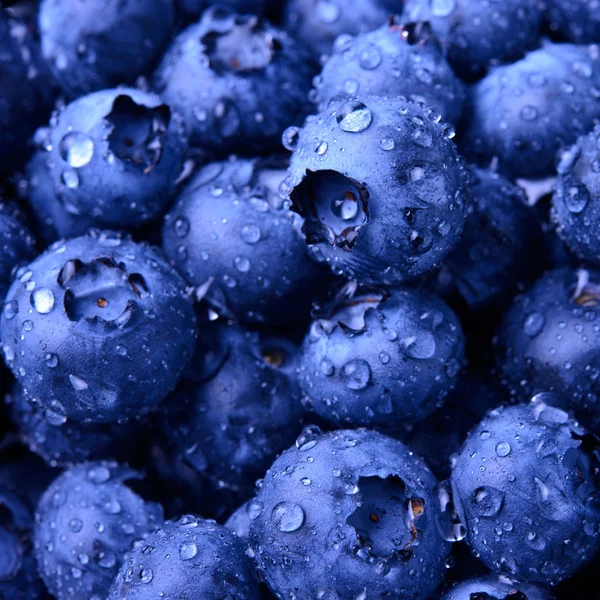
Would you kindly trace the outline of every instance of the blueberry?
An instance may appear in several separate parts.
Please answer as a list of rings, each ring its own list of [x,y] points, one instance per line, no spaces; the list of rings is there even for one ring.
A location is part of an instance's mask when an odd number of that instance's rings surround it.
[[[18,266],[28,263],[35,258],[36,254],[34,238],[24,223],[22,213],[10,203],[0,203],[0,243],[2,251],[0,255],[0,304],[3,302],[12,281],[12,275]]]
[[[526,583],[521,584],[517,582],[512,582],[507,579],[491,575],[489,576],[476,578],[459,583],[442,596],[442,600],[550,600],[548,593],[542,588]]]
[[[317,598],[397,598],[427,599],[442,579],[445,559],[450,550],[436,528],[438,509],[431,492],[437,481],[421,460],[400,442],[375,432],[365,430],[339,431],[321,435],[317,428],[312,427],[305,430],[293,447],[283,453],[268,471],[257,496],[249,505],[251,546],[256,554],[257,563],[269,587],[279,599],[313,600]]]
[[[176,38],[154,75],[154,86],[164,99],[184,116],[191,133],[190,142],[224,156],[231,152],[256,153],[279,150],[281,132],[289,125],[301,121],[309,111],[308,93],[312,76],[316,68],[303,44],[296,41],[284,32],[253,15],[239,16],[222,6],[206,10],[199,22],[190,26]]]
[[[593,0],[544,0],[545,17],[550,26],[551,30],[558,32],[563,38],[576,43],[597,43],[600,38],[600,5]]]
[[[67,466],[75,463],[110,457],[125,460],[134,456],[134,450],[140,446],[143,430],[142,425],[136,422],[101,424],[74,421],[41,406],[28,398],[19,384],[14,383],[11,394],[7,398],[12,418],[19,428],[21,435],[31,450],[40,456],[52,466]]]
[[[538,392],[555,391],[565,408],[572,409],[587,427],[594,431],[600,431],[600,407],[597,394],[597,374],[600,367],[600,325],[597,321],[600,298],[600,273],[592,270],[562,268],[548,272],[538,279],[528,291],[517,299],[505,318],[496,340],[497,361],[504,381],[515,398],[521,399]]]
[[[316,257],[347,277],[367,282],[396,282],[419,276],[437,266],[456,243],[462,231],[467,211],[464,170],[451,138],[455,134],[451,126],[439,124],[437,111],[429,111],[400,98],[373,97],[335,102],[318,115],[308,118],[303,129],[291,128],[284,133],[284,142],[293,152],[285,187],[292,202],[292,208],[305,219],[303,230]]]
[[[163,231],[163,242],[166,255],[185,278],[197,288],[206,300],[221,314],[249,323],[273,326],[291,324],[309,314],[311,299],[322,276],[309,256],[301,233],[298,216],[283,207],[276,188],[286,174],[280,166],[252,160],[233,159],[222,163],[213,163],[203,168],[190,182],[165,220]]]
[[[92,230],[86,236],[55,244],[26,268],[22,269],[9,291],[2,315],[1,334],[5,359],[26,392],[46,410],[63,417],[100,422],[113,422],[149,411],[174,388],[195,343],[196,319],[183,282],[156,248],[133,242],[125,235]]]
[[[600,55],[597,47],[549,43],[542,48],[532,52],[516,63],[496,68],[472,88],[465,112],[464,132],[459,147],[470,158],[484,164],[495,156],[506,174],[512,178],[525,177],[532,178],[552,175],[554,170],[554,155],[561,146],[574,143],[578,135],[586,133],[600,115],[600,105],[597,100],[600,83]]]
[[[148,71],[159,58],[171,36],[173,23],[173,11],[172,0],[86,0],[84,4],[79,0],[42,0],[39,11],[39,26],[43,55],[66,93],[74,97],[125,83],[134,83],[137,76]]]
[[[521,188],[500,175],[493,172],[473,167],[469,169],[469,190],[472,203],[472,211],[467,218],[464,233],[457,245],[445,261],[445,266],[451,276],[459,294],[471,309],[476,310],[491,304],[502,305],[511,300],[515,292],[529,284],[542,267],[538,252],[542,242],[542,234],[533,212],[526,204],[526,198]]]
[[[26,191],[32,222],[37,238],[46,246],[60,239],[81,236],[94,226],[94,217],[82,214],[75,207],[68,203],[63,203],[62,197],[56,193],[53,179],[49,170],[47,153],[43,151],[37,151],[31,158],[26,166]]]
[[[557,232],[571,251],[581,258],[593,263],[600,263],[600,231],[597,224],[600,217],[600,156],[598,152],[600,145],[600,127],[597,127],[586,136],[581,136],[573,146],[563,152],[557,171],[556,190],[553,197],[553,216],[558,225]]]
[[[402,16],[405,21],[428,21],[446,53],[450,64],[461,77],[471,80],[480,76],[492,65],[504,62],[512,62],[522,57],[525,51],[535,46],[538,41],[541,17],[539,6],[537,0],[492,0],[488,2],[482,2],[478,0],[406,0]]]
[[[168,521],[134,548],[129,554],[117,577],[107,600],[150,600],[154,598],[196,598],[204,600],[259,600],[259,587],[250,560],[246,555],[244,545],[230,530],[211,521],[205,521],[187,514],[175,522]]]
[[[58,600],[89,598],[105,598],[133,542],[153,531],[162,521],[162,511],[158,505],[147,503],[127,486],[130,481],[139,479],[139,473],[111,462],[82,463],[66,471],[53,482],[40,500],[36,513],[36,522],[34,547],[40,573],[50,592]]]
[[[600,506],[598,502],[600,484],[598,477],[600,462],[598,439],[589,434],[564,412],[544,402],[550,394],[539,394],[531,403],[499,408],[491,412],[469,435],[453,466],[451,481],[455,504],[462,515],[468,532],[468,541],[474,553],[490,568],[515,579],[554,584],[570,576],[587,563],[592,562],[600,550]]]
[[[380,0],[355,0],[351,3],[340,0],[288,0],[284,10],[284,24],[295,36],[306,41],[318,56],[330,54],[336,37],[346,34],[354,35],[375,29],[383,24],[388,16],[388,11],[382,6]]]
[[[212,328],[201,332],[197,353],[178,391],[165,403],[167,432],[183,454],[186,462],[210,478],[217,487],[226,487],[249,495],[256,479],[262,475],[278,453],[286,447],[290,438],[300,431],[303,412],[296,376],[298,350],[294,345],[282,338],[260,337],[233,326],[215,324]]]
[[[335,426],[368,426],[396,432],[405,424],[424,418],[438,406],[452,387],[464,358],[464,338],[458,321],[450,309],[434,296],[405,288],[393,290],[363,289],[350,285],[345,288],[330,308],[313,323],[302,348],[300,382],[307,403],[319,416]]]
[[[33,517],[30,509],[17,495],[0,485],[0,600],[42,600],[46,597],[43,584],[38,575],[35,560],[32,552],[31,537],[31,532]]]
[[[156,217],[165,211],[175,189],[175,182],[181,172],[187,146],[181,121],[178,115],[155,95],[127,88],[99,91],[77,99],[53,116],[48,142],[48,167],[57,199],[70,215],[81,215],[85,221],[91,220],[98,226],[125,228],[139,225]]]
[[[401,95],[436,109],[444,120],[456,122],[460,116],[464,93],[463,86],[447,63],[437,42],[433,36],[428,23],[421,22],[401,25],[398,18],[390,18],[387,24],[369,33],[360,34],[354,38],[342,35],[334,46],[332,55],[328,59],[321,73],[315,80],[314,100],[324,109],[329,100],[335,97],[360,95],[397,96]]]

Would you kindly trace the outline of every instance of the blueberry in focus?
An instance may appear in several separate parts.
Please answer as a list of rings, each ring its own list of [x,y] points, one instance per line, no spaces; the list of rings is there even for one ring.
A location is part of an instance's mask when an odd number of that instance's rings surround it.
[[[267,473],[256,498],[249,505],[251,545],[262,575],[277,597],[310,600],[317,598],[397,597],[426,600],[442,579],[449,546],[439,534],[436,524],[439,509],[431,491],[437,482],[424,462],[400,442],[375,432],[365,430],[343,431],[321,434],[317,427],[306,428],[294,445],[277,459]]]
[[[460,117],[464,93],[463,85],[454,74],[431,31],[429,23],[419,22],[402,25],[398,18],[390,17],[387,23],[376,30],[358,35],[354,38],[350,36],[341,36],[334,45],[332,54],[327,60],[320,75],[315,78],[314,100],[324,109],[330,99],[343,96],[350,97],[357,95],[404,96],[412,101],[421,102],[437,110],[445,121],[456,122]]]
[[[277,326],[292,324],[308,316],[313,295],[324,277],[320,270],[310,258],[300,230],[299,217],[283,206],[276,190],[286,174],[281,165],[257,160],[232,159],[221,163],[213,163],[201,169],[179,196],[175,205],[165,218],[163,230],[163,245],[166,255],[186,280],[195,286],[219,314],[250,324]]]
[[[277,454],[288,445],[290,437],[299,434],[303,413],[297,379],[298,349],[285,339],[254,334],[233,326],[218,323],[201,330],[197,352],[178,390],[165,402],[166,420],[164,426],[167,433],[182,453],[186,462],[205,475],[218,487],[250,494],[257,478],[262,476]]]
[[[25,170],[25,176],[27,201],[30,209],[29,213],[37,239],[46,247],[59,239],[81,236],[94,226],[95,219],[90,215],[84,215],[74,206],[69,203],[64,203],[62,195],[56,193],[54,181],[50,172],[48,162],[48,154],[44,151],[36,151],[27,164]]]
[[[56,244],[19,272],[9,291],[2,315],[1,334],[5,360],[28,395],[42,407],[60,416],[83,421],[114,422],[148,412],[173,389],[194,348],[196,329],[196,318],[184,283],[155,247],[133,242],[122,234],[92,230],[88,235]]]
[[[508,579],[490,575],[490,576],[471,579],[460,583],[454,586],[446,593],[442,596],[441,600],[550,600],[551,596],[542,588],[531,584],[524,583],[512,582]]]
[[[54,115],[50,124],[48,166],[57,198],[71,215],[80,215],[88,222],[90,218],[97,226],[123,228],[138,226],[158,216],[166,210],[175,189],[175,182],[181,172],[187,147],[183,125],[178,115],[155,95],[128,88],[117,88],[98,92],[79,98]]]
[[[373,30],[383,25],[389,13],[381,4],[380,0],[355,0],[351,3],[340,0],[287,0],[284,11],[284,25],[295,37],[305,40],[318,57],[330,54],[336,38],[345,34],[354,35]]]
[[[537,0],[492,0],[485,2],[477,0],[406,0],[401,18],[407,22],[414,21],[428,21],[446,53],[448,60],[458,75],[467,80],[477,79],[491,66],[495,64],[515,61],[538,43],[541,18],[540,9]]]
[[[255,15],[237,15],[225,7],[215,7],[204,12],[200,21],[190,26],[177,36],[154,74],[153,86],[164,100],[184,117],[190,132],[190,143],[224,156],[231,153],[249,154],[280,150],[280,135],[288,125],[301,122],[309,111],[308,92],[316,67],[303,44]]]
[[[137,448],[141,445],[144,429],[140,422],[130,421],[123,423],[85,423],[69,419],[42,406],[28,398],[19,384],[15,382],[10,393],[5,399],[9,406],[10,414],[14,423],[18,426],[21,436],[30,449],[45,460],[51,466],[67,466],[86,461],[110,458],[125,460],[134,456]]]
[[[150,600],[154,598],[196,598],[206,600],[258,600],[260,596],[258,584],[251,561],[245,553],[245,544],[226,528],[211,521],[202,520],[188,514],[175,522],[168,521],[135,547],[129,554],[116,578],[107,600]]]
[[[555,392],[565,408],[573,411],[585,426],[595,432],[600,431],[600,404],[598,400],[597,379],[600,368],[600,327],[597,321],[600,299],[600,272],[588,269],[563,268],[545,273],[522,295],[517,298],[505,317],[495,342],[497,362],[501,376],[513,397],[520,401],[538,392],[549,391]]]
[[[460,296],[471,310],[477,310],[491,304],[502,305],[510,301],[514,294],[528,285],[542,267],[539,252],[542,241],[542,232],[521,188],[502,176],[489,170],[470,167],[468,187],[473,209],[467,218],[463,235],[455,248],[446,259],[444,266],[449,273]]]
[[[134,541],[143,538],[162,523],[162,510],[158,505],[146,502],[128,486],[130,481],[139,479],[139,473],[111,462],[97,462],[78,465],[60,475],[50,486],[40,500],[36,513],[35,543],[34,547],[40,573],[49,591],[58,600],[64,600],[99,597],[106,598],[110,587]]]
[[[588,135],[579,137],[575,144],[563,152],[557,170],[556,189],[552,198],[553,218],[557,225],[557,233],[573,253],[582,259],[596,264],[600,263],[600,230],[597,223],[600,218],[600,157],[598,151],[600,147],[600,127],[596,126]]]
[[[171,0],[42,0],[39,11],[39,27],[43,55],[63,89],[69,96],[74,97],[122,84],[133,84],[138,76],[145,73],[154,66],[171,37],[173,24],[173,5]]]
[[[598,47],[548,43],[543,47],[528,54],[522,59],[512,64],[495,68],[486,77],[471,88],[465,108],[464,130],[458,147],[468,158],[486,166],[495,156],[498,160],[500,169],[511,178],[535,178],[554,174],[555,156],[560,147],[574,143],[578,136],[588,132],[600,115],[599,91],[600,83],[600,54]]]
[[[334,426],[366,426],[393,432],[400,430],[403,425],[422,419],[435,410],[453,386],[464,358],[464,339],[459,322],[450,309],[435,296],[407,288],[398,288],[389,292],[379,289],[363,289],[350,285],[344,289],[335,302],[322,316],[314,321],[302,347],[299,381],[308,407]]]
[[[439,114],[399,98],[372,97],[332,102],[323,112],[307,119],[303,129],[291,127],[284,134],[284,144],[293,151],[285,189],[292,203],[292,208],[305,219],[303,230],[315,257],[346,277],[365,282],[398,282],[417,277],[437,266],[458,241],[466,218],[465,172],[453,141],[453,127],[439,123]]]
[[[471,549],[488,567],[501,574],[520,580],[554,584],[573,575],[576,571],[594,560],[600,550],[599,459],[597,438],[589,434],[563,411],[544,402],[550,394],[539,394],[528,404],[501,407],[489,413],[469,435],[460,453],[454,462],[451,480],[454,502],[464,520]]]
[[[593,0],[544,0],[544,16],[549,25],[551,30],[556,32],[564,38],[575,43],[597,43],[600,39],[600,5]]]

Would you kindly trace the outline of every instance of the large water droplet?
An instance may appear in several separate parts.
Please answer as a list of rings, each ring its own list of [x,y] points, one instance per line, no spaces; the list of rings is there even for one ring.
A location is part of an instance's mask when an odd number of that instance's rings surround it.
[[[94,151],[94,143],[91,137],[86,134],[79,132],[70,132],[61,139],[59,146],[59,151],[62,159],[72,167],[79,168],[88,164],[92,158]]]
[[[248,244],[256,244],[260,240],[261,236],[261,231],[259,227],[255,225],[249,224],[251,225],[244,225],[241,230],[241,236],[242,240]]]
[[[509,455],[511,451],[511,447],[510,447],[509,443],[502,441],[497,444],[495,449],[496,453],[499,457],[505,457]]]
[[[92,482],[96,484],[104,483],[109,480],[111,475],[110,470],[106,466],[102,465],[95,465],[88,470],[87,474],[87,478]]]
[[[504,503],[505,493],[491,486],[483,486],[476,489],[474,493],[473,498],[475,509],[480,516],[488,517],[492,517],[498,514],[502,509]]]
[[[305,427],[301,433],[296,440],[295,444],[298,449],[303,452],[309,450],[315,446],[321,433],[320,427],[314,425],[310,425]]]
[[[346,132],[357,133],[364,131],[370,126],[372,119],[372,114],[369,108],[361,102],[357,101],[348,101],[341,106],[337,114],[336,119],[341,129]]]
[[[250,520],[256,520],[262,514],[264,510],[264,506],[262,502],[261,502],[256,499],[252,499],[246,506],[246,512]]]
[[[299,530],[303,526],[305,518],[304,510],[296,503],[283,501],[279,503],[273,508],[272,515],[272,520],[279,531],[289,533]]]
[[[190,225],[189,220],[185,217],[179,217],[174,221],[173,228],[176,236],[182,238],[187,236],[190,230]]]
[[[75,170],[68,170],[63,173],[61,177],[62,181],[67,188],[72,189],[77,189],[79,185],[79,177]]]
[[[11,300],[4,305],[3,310],[3,316],[8,320],[12,320],[18,313],[18,304],[15,300]]]
[[[291,152],[293,152],[298,146],[300,134],[301,129],[295,126],[287,127],[282,136],[282,142],[285,148]]]
[[[350,389],[355,390],[360,390],[367,387],[371,378],[371,369],[369,364],[366,360],[358,359],[357,360],[353,360],[345,364],[342,370],[342,379],[345,386]]]
[[[590,196],[588,188],[582,184],[569,186],[564,195],[565,205],[569,211],[574,214],[579,214],[585,209],[589,202]]]
[[[523,325],[523,329],[526,335],[532,338],[536,337],[542,330],[545,324],[545,317],[540,313],[535,312],[526,316]]]
[[[374,70],[381,64],[382,58],[381,52],[379,50],[375,45],[370,44],[359,54],[359,63],[362,68],[366,70]]]
[[[31,304],[39,314],[48,314],[54,309],[54,294],[49,288],[41,288],[34,291],[31,295]]]
[[[248,272],[250,268],[250,260],[246,257],[242,256],[238,256],[234,258],[234,265],[237,270],[242,273]]]
[[[193,558],[197,555],[198,551],[196,544],[192,542],[187,541],[182,543],[179,547],[179,555],[182,560],[189,560]]]

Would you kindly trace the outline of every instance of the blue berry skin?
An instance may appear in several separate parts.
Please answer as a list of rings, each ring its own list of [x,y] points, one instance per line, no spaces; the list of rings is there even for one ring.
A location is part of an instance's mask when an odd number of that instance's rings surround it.
[[[70,466],[76,463],[110,457],[115,459],[126,460],[133,457],[137,448],[141,446],[143,429],[142,423],[130,421],[122,424],[116,423],[107,424],[85,423],[67,419],[63,416],[44,409],[27,397],[20,385],[15,382],[11,392],[5,399],[8,404],[13,422],[18,426],[21,436],[30,449],[45,460],[51,466]]]
[[[37,150],[26,165],[25,176],[27,195],[27,200],[33,228],[37,238],[45,247],[60,239],[81,236],[94,226],[94,218],[80,213],[76,208],[69,204],[64,204],[60,196],[56,193],[53,180],[49,170],[47,152]]]
[[[32,552],[31,539],[31,532],[33,520],[32,512],[19,496],[0,484],[0,555],[2,559],[0,563],[0,600],[43,600],[47,598],[43,584],[37,573],[37,566]]]
[[[600,84],[600,54],[597,47],[550,43],[538,50],[531,52],[518,62],[496,68],[471,89],[465,113],[464,131],[458,147],[468,158],[484,165],[494,157],[498,158],[500,169],[511,178],[533,178],[553,175],[555,168],[554,156],[560,147],[574,143],[577,137],[589,131],[600,114],[600,104],[597,97]]]
[[[371,31],[383,25],[389,13],[381,4],[381,0],[356,0],[351,3],[340,0],[289,0],[285,6],[283,19],[285,27],[297,37],[306,41],[317,56],[325,56],[331,53],[336,37],[345,34],[356,35],[362,32]]]
[[[27,263],[34,259],[37,253],[33,236],[24,223],[20,211],[9,204],[0,203],[0,304],[3,303],[11,283],[13,274],[19,265]]]
[[[54,193],[70,214],[83,215],[85,219],[92,219],[96,226],[122,228],[137,226],[162,214],[167,208],[175,189],[175,182],[181,172],[187,147],[182,121],[178,115],[155,95],[128,88],[118,88],[97,92],[77,99],[53,116],[48,143],[48,168],[54,184]]]
[[[533,585],[525,583],[512,582],[504,578],[500,578],[493,575],[476,578],[462,582],[454,586],[446,593],[442,596],[441,600],[551,600],[551,596],[543,588]]]
[[[326,110],[307,119],[303,129],[291,128],[284,133],[284,143],[294,151],[284,189],[291,199],[293,209],[305,219],[303,230],[316,259],[327,263],[336,272],[357,281],[393,283],[417,277],[437,266],[456,244],[462,232],[467,212],[465,171],[451,138],[454,134],[452,126],[439,124],[439,114],[399,98],[372,97],[332,102]]]
[[[507,62],[513,62],[521,57],[527,50],[536,46],[538,42],[541,18],[539,3],[535,0],[493,0],[486,2],[475,0],[434,0],[429,2],[421,0],[406,0],[402,16],[405,21],[429,21],[433,31],[447,55],[448,60],[458,75],[467,80],[472,80],[481,76],[491,65]]]
[[[10,288],[3,310],[0,328],[5,359],[28,395],[42,407],[60,416],[82,421],[114,422],[148,412],[174,388],[194,348],[196,331],[196,318],[184,283],[156,248],[135,242],[123,234],[91,230],[88,235],[63,242],[58,242],[24,269]]]
[[[163,245],[166,255],[186,280],[202,291],[203,297],[220,314],[249,324],[273,326],[290,325],[309,316],[312,296],[324,275],[310,258],[301,231],[298,216],[282,206],[282,201],[277,192],[278,185],[286,176],[281,164],[272,165],[256,160],[232,159],[221,163],[213,163],[201,169],[182,192],[173,208],[166,216],[163,231]]]
[[[505,317],[495,341],[495,347],[500,373],[512,396],[521,400],[538,392],[551,391],[557,394],[566,409],[574,410],[577,417],[590,429],[595,432],[600,431],[600,406],[597,389],[597,373],[600,368],[600,328],[598,324],[600,297],[600,273],[596,271],[564,268],[548,272],[538,279],[526,293],[518,297]]]
[[[334,426],[365,426],[395,432],[404,425],[424,418],[436,409],[453,386],[464,358],[464,339],[458,319],[443,302],[432,295],[407,288],[400,288],[390,291],[362,289],[353,286],[342,293],[326,314],[314,321],[302,347],[299,380],[307,405],[321,417]]]
[[[545,18],[552,30],[557,32],[564,38],[575,43],[597,43],[600,39],[600,5],[592,0],[544,0]]]
[[[542,233],[532,210],[527,206],[525,194],[521,188],[502,176],[490,171],[472,167],[469,171],[469,190],[473,208],[467,219],[463,236],[445,262],[445,267],[451,276],[456,290],[471,310],[477,310],[493,304],[500,305],[510,302],[516,291],[524,289],[541,269],[538,253],[542,243]]]
[[[137,472],[110,462],[95,462],[78,465],[60,475],[50,486],[42,497],[37,507],[34,548],[40,573],[49,591],[58,600],[66,600],[98,597],[106,598],[111,585],[133,543],[153,531],[162,521],[162,511],[159,505],[146,502],[128,487],[128,481],[141,479]]]
[[[427,599],[441,581],[450,547],[439,534],[436,524],[438,509],[432,493],[436,481],[424,462],[399,441],[368,430],[338,431],[321,435],[318,428],[307,428],[292,447],[282,454],[268,471],[256,498],[249,504],[251,546],[256,555],[257,564],[271,591],[281,600],[294,597],[298,600],[321,598],[394,598]]]
[[[556,189],[553,196],[553,219],[557,224],[557,231],[559,235],[572,252],[580,258],[595,264],[600,264],[600,227],[598,223],[600,216],[600,157],[598,153],[600,146],[600,126],[596,126],[588,135],[580,137],[574,145],[563,153],[557,169]]]
[[[170,40],[173,26],[173,9],[172,0],[86,0],[84,4],[79,0],[41,0],[38,21],[43,55],[63,89],[69,96],[74,97],[122,84],[132,84],[140,74],[148,72],[153,66]]]
[[[242,492],[249,495],[257,478],[262,476],[277,454],[287,446],[289,439],[300,431],[303,412],[297,380],[298,348],[283,338],[261,337],[232,326],[217,324],[201,333],[196,356],[176,393],[165,403],[166,419],[165,426],[167,434],[176,444],[188,463],[211,480],[215,486]]]
[[[469,435],[460,453],[454,462],[451,480],[454,500],[468,532],[468,541],[474,553],[490,568],[513,579],[554,584],[573,575],[576,571],[594,560],[600,550],[600,509],[598,502],[600,463],[596,439],[561,410],[543,402],[553,394],[539,394],[530,403],[499,408],[491,412]]]
[[[327,60],[320,75],[315,80],[315,89],[312,94],[320,109],[324,109],[332,98],[349,97],[356,95],[403,96],[412,101],[420,102],[437,110],[445,121],[457,122],[460,116],[464,94],[463,85],[453,73],[431,31],[429,24],[421,22],[401,25],[399,19],[391,17],[385,25],[371,32],[360,34],[355,37],[341,36],[334,45],[332,54]]]
[[[161,527],[132,549],[122,567],[108,596],[108,600],[151,600],[159,598],[217,600],[256,600],[260,598],[258,583],[252,564],[245,552],[245,544],[226,528],[211,521],[202,520],[187,514],[175,522],[167,521]]]
[[[301,122],[311,109],[307,97],[316,67],[303,43],[295,40],[284,31],[253,15],[237,15],[225,7],[215,7],[204,12],[200,21],[190,26],[175,38],[154,75],[154,87],[164,100],[182,114],[190,131],[190,143],[223,156],[241,151],[245,154],[279,151],[281,134],[288,125]]]

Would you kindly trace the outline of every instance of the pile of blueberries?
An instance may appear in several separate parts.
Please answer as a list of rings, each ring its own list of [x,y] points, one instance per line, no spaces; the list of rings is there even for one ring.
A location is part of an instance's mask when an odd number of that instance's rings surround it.
[[[0,345],[0,600],[560,600],[600,598],[600,11],[596,0],[14,0],[0,5]]]

